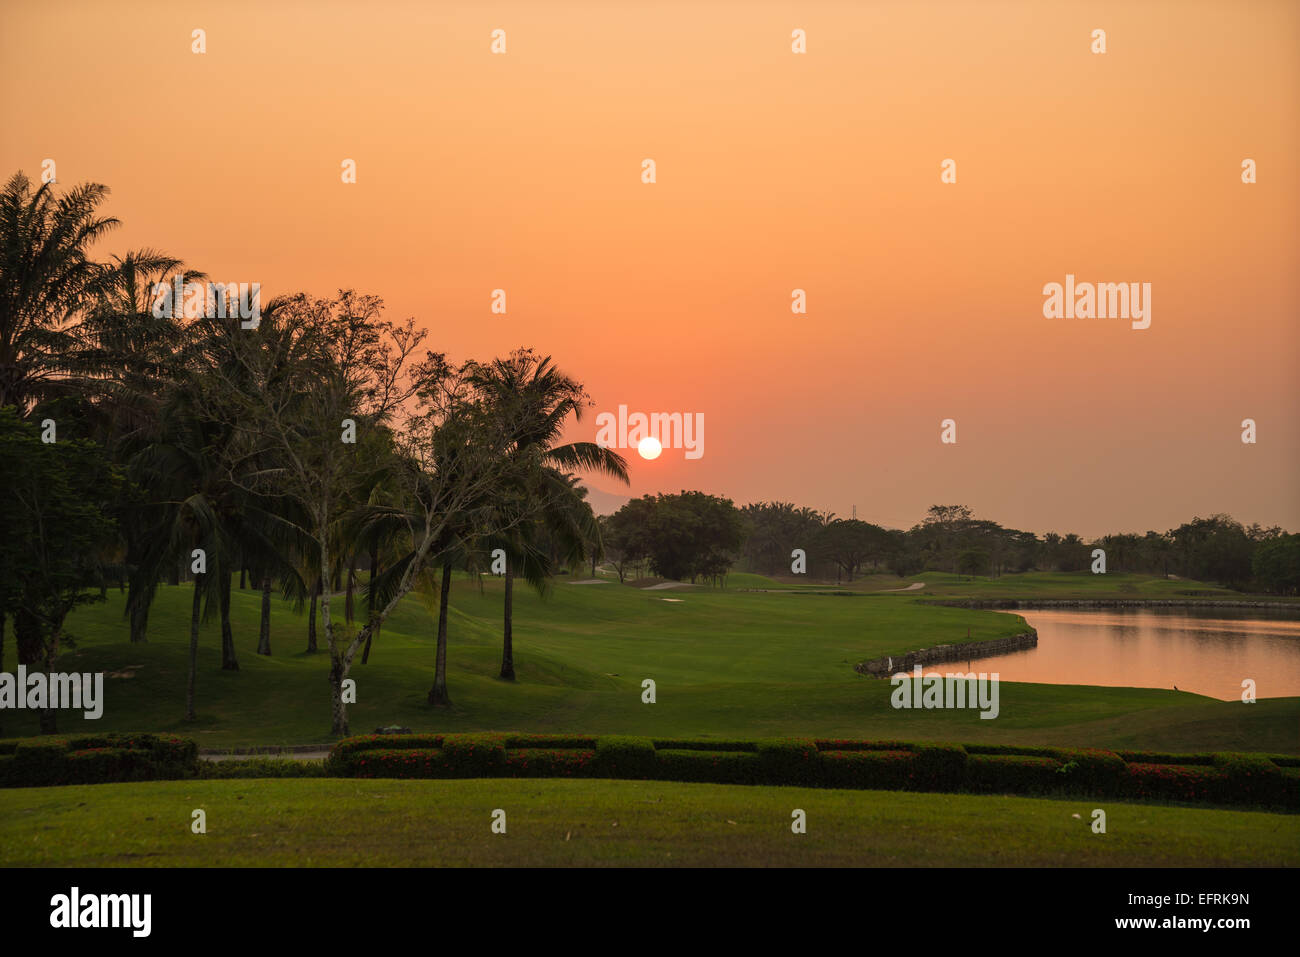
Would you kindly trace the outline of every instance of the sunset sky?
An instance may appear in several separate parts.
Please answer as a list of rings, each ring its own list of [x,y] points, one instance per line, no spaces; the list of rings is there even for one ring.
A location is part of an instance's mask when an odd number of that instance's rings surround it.
[[[39,178],[43,159],[55,159],[59,185],[100,181],[113,189],[107,210],[125,221],[99,254],[156,246],[223,281],[262,282],[264,294],[352,288],[384,297],[392,320],[412,315],[430,331],[429,346],[464,360],[535,346],[584,383],[596,404],[569,438],[594,440],[598,411],[704,413],[706,454],[694,461],[671,449],[651,463],[632,457],[632,488],[592,483],[619,495],[696,488],[744,502],[775,498],[905,528],[934,503],[963,503],[1010,527],[1086,534],[1168,528],[1209,512],[1300,530],[1300,5],[1290,2],[545,3],[6,2],[0,10],[0,171]],[[1152,283],[1152,326],[1136,331],[1123,319],[1044,319],[1042,287],[1070,273],[1080,281]],[[957,420],[957,445],[939,443],[943,418]],[[807,290],[808,315],[790,313],[794,288]],[[1241,443],[1242,419],[1258,422],[1258,444]],[[940,163],[956,160],[957,184],[940,183]],[[507,291],[507,315],[490,313],[495,288]],[[793,29],[807,31],[807,54],[791,53]],[[1256,160],[1258,183],[1242,184],[1243,159]],[[341,182],[341,161],[357,161],[357,183]],[[640,182],[644,158],[656,160],[657,183]],[[490,52],[492,30],[506,31],[506,54]],[[1107,53],[1091,53],[1093,29],[1105,29]],[[206,54],[190,51],[196,28],[206,30]]]

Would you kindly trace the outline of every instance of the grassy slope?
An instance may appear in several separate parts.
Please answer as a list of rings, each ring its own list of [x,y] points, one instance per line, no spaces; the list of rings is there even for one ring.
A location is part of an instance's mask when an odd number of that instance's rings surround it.
[[[1096,801],[892,792],[759,788],[657,782],[477,780],[429,781],[312,779],[166,782],[0,791],[0,864],[7,866],[99,866],[556,865],[1151,866],[1300,865],[1300,816],[1106,802],[1107,834],[1093,834],[1089,826]],[[507,834],[490,833],[490,814],[495,807],[507,811]],[[793,835],[789,824],[795,807],[807,813],[807,834]],[[208,833],[190,833],[191,810],[205,809]]]
[[[1091,572],[1071,573],[1034,572],[1004,575],[998,578],[969,577],[938,572],[926,572],[902,579],[890,574],[871,574],[840,586],[832,582],[810,583],[798,576],[781,576],[776,585],[763,585],[761,575],[731,575],[728,580],[728,587],[800,589],[814,589],[868,594],[895,590],[916,582],[924,583],[926,587],[911,594],[917,597],[991,599],[1144,599],[1224,600],[1233,601],[1257,599],[1300,604],[1300,598],[1245,594],[1216,585],[1186,580],[1160,578],[1144,574],[1109,573],[1095,576]]]
[[[1300,753],[1300,699],[1274,699],[1249,707],[1170,691],[1003,683],[1000,718],[980,721],[975,711],[898,711],[889,707],[889,683],[857,676],[850,665],[865,658],[965,637],[968,625],[976,639],[1014,633],[1024,627],[1017,616],[923,606],[911,594],[857,598],[693,590],[644,591],[622,586],[557,584],[545,601],[524,590],[516,591],[516,685],[499,681],[501,583],[459,580],[453,592],[449,652],[452,710],[435,712],[425,702],[433,664],[432,618],[419,602],[409,599],[386,626],[367,666],[355,666],[359,701],[349,712],[355,731],[398,722],[416,730],[590,731],[728,737],[788,734],[1153,748],[1169,750],[1230,749]],[[60,730],[167,730],[194,734],[203,748],[326,742],[329,714],[325,654],[305,655],[305,620],[276,600],[272,636],[275,657],[255,656],[259,595],[251,590],[233,592],[234,626],[242,671],[220,671],[216,622],[205,625],[201,639],[198,723],[182,723],[188,632],[189,589],[162,588],[153,613],[147,645],[127,643],[120,594],[78,612],[71,625],[80,647],[63,660],[62,670],[128,672],[133,677],[106,678],[106,715],[94,723],[67,712],[60,715]],[[2,718],[5,737],[36,733],[34,715],[7,711]],[[657,704],[641,704],[641,679],[657,681]]]

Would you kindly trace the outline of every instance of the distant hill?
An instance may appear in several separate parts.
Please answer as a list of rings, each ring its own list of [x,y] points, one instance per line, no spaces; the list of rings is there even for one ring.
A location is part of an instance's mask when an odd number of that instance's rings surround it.
[[[595,514],[600,515],[612,514],[617,511],[630,500],[629,496],[619,495],[603,491],[587,484],[588,493],[587,500],[591,505]]]

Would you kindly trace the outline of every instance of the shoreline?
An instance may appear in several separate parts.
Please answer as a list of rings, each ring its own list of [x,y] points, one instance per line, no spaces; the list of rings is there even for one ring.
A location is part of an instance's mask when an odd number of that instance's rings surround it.
[[[1300,603],[1272,600],[1185,598],[1180,599],[1101,599],[922,599],[919,603],[933,606],[991,610],[1069,608],[1234,608],[1291,610],[1300,618]]]
[[[907,653],[901,656],[885,656],[860,662],[854,666],[854,671],[862,675],[885,678],[900,672],[909,672],[917,665],[962,661],[973,661],[1037,646],[1038,640],[1037,631],[1031,628],[1029,631],[1008,637],[938,645]]]

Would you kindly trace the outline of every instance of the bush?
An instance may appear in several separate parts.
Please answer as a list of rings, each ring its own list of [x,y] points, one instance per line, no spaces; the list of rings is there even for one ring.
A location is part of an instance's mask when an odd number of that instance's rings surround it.
[[[961,788],[964,781],[968,756],[966,750],[960,745],[931,744],[933,745],[919,745],[914,749],[915,759],[915,786],[921,789],[948,791]]]
[[[194,741],[166,735],[109,733],[108,734],[18,739],[5,743],[10,753],[0,756],[0,785],[14,787],[41,786],[180,778],[198,773],[197,747]]]
[[[756,743],[752,740],[720,740],[682,739],[654,739],[653,744],[656,749],[719,751],[717,752],[734,751],[752,752],[756,750]]]
[[[66,753],[60,784],[89,784],[147,780],[153,778],[155,767],[148,751],[124,748],[89,748]]]
[[[297,760],[274,757],[252,757],[245,759],[236,759],[201,762],[198,777],[205,779],[321,777],[326,776],[326,762],[315,760]]]
[[[506,749],[503,765],[505,772],[513,777],[588,777],[594,774],[596,762],[596,751],[592,749],[549,748]]]
[[[13,755],[12,776],[16,786],[47,786],[63,784],[66,772],[67,741],[60,738],[34,738],[20,740]]]
[[[913,743],[893,741],[870,741],[843,739],[816,739],[815,743],[820,751],[859,751],[868,750],[891,751],[910,751],[913,747]]]
[[[1127,767],[1123,759],[1113,752],[1099,749],[1059,749],[1057,753],[1063,765],[1057,770],[1063,786],[1069,790],[1086,792],[1098,796],[1117,796],[1123,792],[1127,777]]]
[[[371,734],[345,738],[335,743],[331,751],[331,755],[343,756],[357,753],[361,751],[378,749],[393,750],[408,748],[441,749],[445,735],[439,734],[380,735]]]
[[[814,739],[787,738],[762,740],[756,743],[756,750],[762,770],[764,783],[782,785],[819,786],[822,780],[820,756]]]
[[[1147,799],[1189,801],[1216,800],[1222,792],[1226,778],[1221,771],[1202,765],[1178,765],[1162,763],[1133,762],[1127,766],[1126,796]]]
[[[505,742],[506,735],[497,733],[450,734],[443,738],[442,755],[457,775],[465,777],[492,776],[502,770],[505,764],[506,752]]]
[[[758,783],[762,776],[761,760],[757,754],[745,751],[711,751],[686,748],[656,750],[657,769],[654,776],[658,779],[688,782],[702,782],[726,784],[749,784]]]
[[[508,749],[534,749],[539,748],[562,749],[596,749],[598,738],[594,735],[558,735],[536,734],[510,734],[505,737],[504,746]]]
[[[915,780],[915,766],[916,756],[911,751],[897,750],[839,750],[821,751],[822,775],[825,785],[834,788],[875,789],[899,790],[911,786]]]
[[[322,773],[362,777],[442,778],[485,777],[604,777],[714,783],[1019,794],[1081,793],[1096,797],[1127,797],[1300,807],[1300,768],[1266,755],[1230,754],[1212,756],[1149,752],[1123,752],[1126,756],[1152,759],[1127,763],[1118,753],[1102,750],[795,738],[730,741],[610,736],[482,734],[369,736],[341,741],[319,770],[307,762],[266,761],[231,762],[229,770],[209,765],[203,776],[273,776]],[[56,754],[62,743],[42,741],[18,743],[12,754],[0,754],[0,781],[11,780],[19,763],[41,766],[41,748]]]
[[[1166,764],[1192,766],[1213,765],[1213,755],[1206,753],[1178,753],[1131,751],[1118,751],[1117,753],[1126,763],[1152,764]]]
[[[1056,758],[1036,755],[1001,754],[968,754],[963,789],[977,793],[1035,794],[1048,793],[1060,786],[1060,779],[1056,772],[1062,764]]]
[[[1276,804],[1283,800],[1287,788],[1281,768],[1263,755],[1245,754],[1214,754],[1214,766],[1225,775],[1219,799],[1227,803]]]
[[[467,776],[455,773],[443,750],[437,749],[386,749],[370,748],[342,758],[347,768],[346,776],[362,778],[439,778],[460,777]]]
[[[657,767],[655,746],[651,739],[631,736],[601,736],[596,743],[597,766],[601,772],[612,777],[642,779],[653,776]]]

